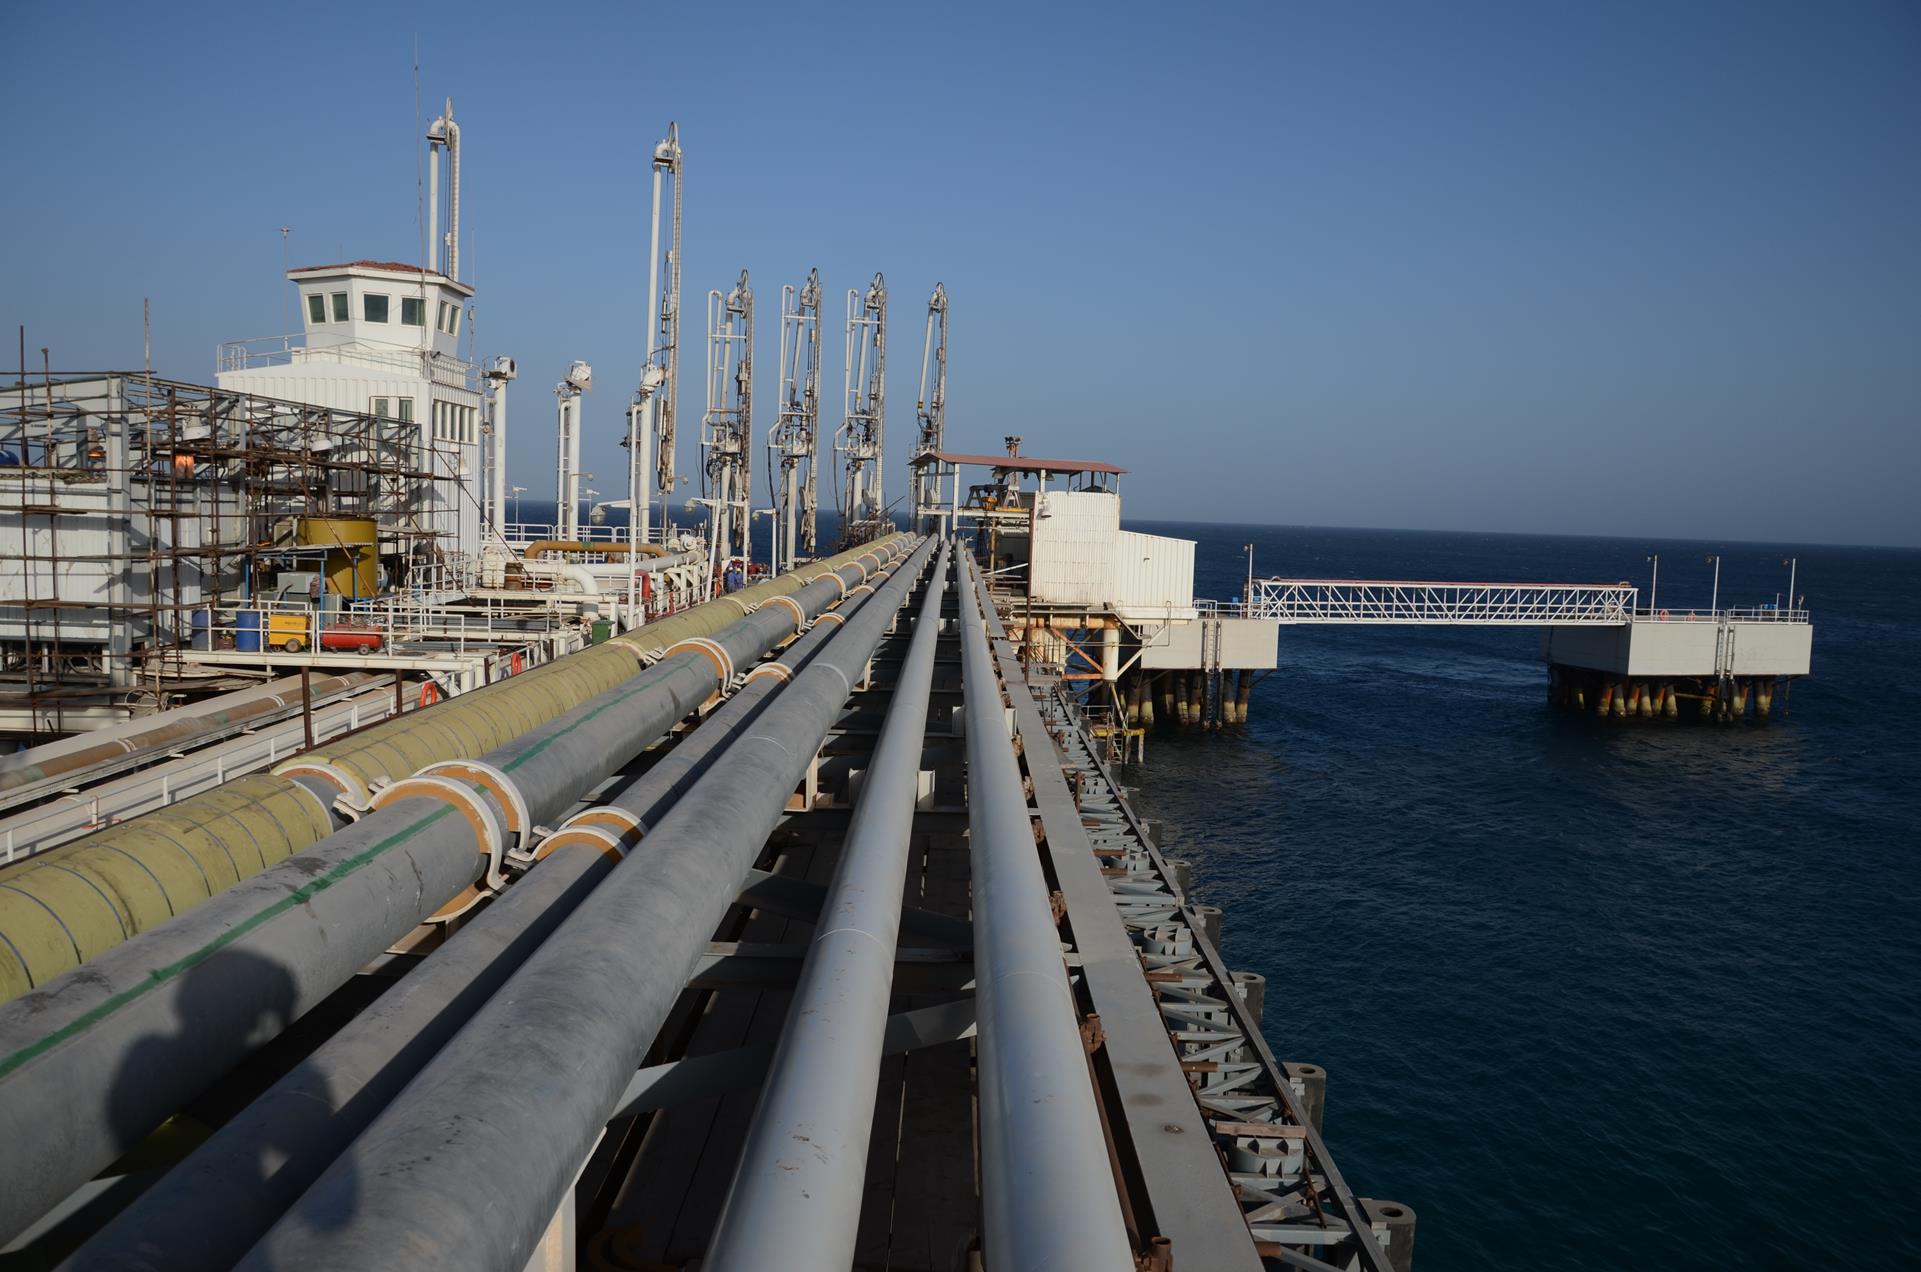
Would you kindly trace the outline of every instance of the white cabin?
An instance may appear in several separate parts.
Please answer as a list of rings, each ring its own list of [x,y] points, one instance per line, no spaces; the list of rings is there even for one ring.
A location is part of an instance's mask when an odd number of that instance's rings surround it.
[[[296,268],[286,275],[298,288],[303,330],[292,335],[228,343],[220,351],[218,381],[221,388],[418,423],[422,434],[422,456],[432,460],[436,506],[414,510],[423,527],[432,529],[444,561],[475,559],[482,543],[482,389],[476,366],[457,356],[461,320],[475,289],[437,272],[400,263],[362,260],[343,264]]]

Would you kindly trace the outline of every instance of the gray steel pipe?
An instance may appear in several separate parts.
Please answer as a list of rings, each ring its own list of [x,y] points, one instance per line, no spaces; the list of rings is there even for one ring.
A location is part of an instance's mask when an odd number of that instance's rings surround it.
[[[536,825],[562,811],[712,693],[735,661],[770,647],[846,589],[847,580],[829,575],[794,593],[795,608],[772,603],[486,756],[481,765],[463,764],[461,779],[478,773],[485,789],[457,779],[425,784],[414,778],[387,791],[396,798],[350,827],[0,1008],[0,1142],[11,1146],[0,1158],[0,1239],[9,1238],[134,1144],[214,1077],[274,1036],[482,875],[504,824]]]
[[[462,928],[456,936],[166,1174],[70,1257],[63,1269],[189,1272],[233,1266],[353,1139],[614,866],[611,855],[584,844],[559,849]]]
[[[796,1272],[841,1272],[853,1264],[890,996],[949,554],[943,543],[846,838],[844,848],[796,986],[779,1044],[704,1266],[720,1272],[755,1272],[776,1267]]]
[[[925,541],[871,602],[862,606],[653,830],[241,1262],[247,1268],[361,1269],[372,1266],[523,1267],[780,816],[925,560],[932,544]]]
[[[983,611],[992,603],[972,562],[964,555],[961,618],[978,1033],[977,1053],[984,1264],[990,1269],[1108,1272],[1134,1266],[1060,945],[1009,729]]]
[[[618,855],[591,841],[563,843],[381,998],[201,1145],[91,1239],[62,1266],[67,1269],[178,1272],[233,1265],[259,1239],[610,871]],[[756,676],[647,771],[607,802],[632,812],[642,826],[653,824],[784,682],[779,676]],[[802,665],[836,627],[822,622],[787,647],[777,661],[790,669]],[[865,598],[863,594],[836,612],[851,615]]]

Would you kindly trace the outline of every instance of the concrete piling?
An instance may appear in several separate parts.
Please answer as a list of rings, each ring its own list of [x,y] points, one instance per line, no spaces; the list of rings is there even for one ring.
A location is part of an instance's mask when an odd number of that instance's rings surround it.
[[[1264,1007],[1265,977],[1257,972],[1247,971],[1234,971],[1231,975],[1235,990],[1241,997],[1251,1018],[1257,1026],[1262,1022]]]
[[[1282,1063],[1282,1067],[1302,1106],[1302,1112],[1318,1134],[1323,1128],[1327,1078],[1325,1069],[1315,1064],[1288,1061]]]
[[[1412,1272],[1416,1217],[1413,1209],[1400,1202],[1370,1198],[1359,1198],[1358,1203],[1382,1246],[1389,1266],[1395,1272]]]

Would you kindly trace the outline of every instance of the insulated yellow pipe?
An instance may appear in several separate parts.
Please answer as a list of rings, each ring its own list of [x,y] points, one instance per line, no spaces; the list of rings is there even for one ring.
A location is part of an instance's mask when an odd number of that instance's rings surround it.
[[[431,710],[405,714],[287,761],[273,773],[251,775],[50,850],[0,873],[0,1001],[9,1000],[332,834],[333,826],[319,797],[286,773],[303,771],[349,787],[349,798],[363,798],[377,782],[402,778],[438,761],[476,758],[637,674],[642,664],[681,639],[711,635],[773,597],[791,594],[821,575],[867,557],[867,574],[900,550],[905,536],[891,536],[708,602],[589,649],[439,704]]]

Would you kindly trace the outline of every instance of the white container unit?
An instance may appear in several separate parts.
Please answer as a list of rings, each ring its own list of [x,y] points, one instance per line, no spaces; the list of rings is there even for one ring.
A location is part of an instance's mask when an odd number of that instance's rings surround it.
[[[1100,491],[1046,491],[1039,496],[1033,526],[1031,553],[1031,586],[1033,599],[1040,602],[1102,606],[1112,601],[1115,588],[1116,553],[1120,539],[1118,496]]]

